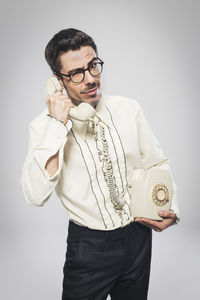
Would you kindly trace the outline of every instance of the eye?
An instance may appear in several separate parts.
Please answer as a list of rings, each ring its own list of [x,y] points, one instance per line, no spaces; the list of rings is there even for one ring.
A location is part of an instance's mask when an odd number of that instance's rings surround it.
[[[73,72],[72,72],[70,76],[70,78],[73,82],[77,82],[77,83],[82,81],[84,76],[84,71],[82,70],[77,70]]]
[[[74,76],[82,74],[84,72],[82,70],[78,70],[73,72],[72,71],[71,76]]]
[[[93,64],[89,67],[92,68],[96,68],[97,66],[97,62],[93,62]]]

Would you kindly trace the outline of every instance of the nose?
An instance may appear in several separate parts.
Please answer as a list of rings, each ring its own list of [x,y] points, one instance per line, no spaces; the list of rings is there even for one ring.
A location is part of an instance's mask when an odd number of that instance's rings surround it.
[[[90,73],[88,69],[85,73],[84,83],[87,85],[88,83],[91,84],[95,82],[95,79]]]

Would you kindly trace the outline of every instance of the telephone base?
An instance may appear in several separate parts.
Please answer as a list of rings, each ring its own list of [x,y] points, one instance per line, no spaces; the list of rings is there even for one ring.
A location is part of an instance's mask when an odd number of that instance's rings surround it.
[[[171,176],[169,172],[158,167],[153,167],[147,170],[135,170],[134,176],[132,181],[131,198],[131,211],[133,218],[140,217],[149,219],[154,220],[161,221],[164,219],[158,215],[158,210],[169,210],[171,206],[172,192],[172,181]]]

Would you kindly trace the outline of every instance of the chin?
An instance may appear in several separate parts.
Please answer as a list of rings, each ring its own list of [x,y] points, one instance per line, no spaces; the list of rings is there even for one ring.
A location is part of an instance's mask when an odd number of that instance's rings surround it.
[[[99,99],[99,98],[96,100],[95,100],[88,102],[88,103],[94,107],[96,107],[97,103],[98,105]]]
[[[87,103],[93,106],[94,107],[96,106],[99,101],[101,97],[101,90],[99,89],[98,88],[96,94],[92,95],[88,95],[84,94],[85,95],[79,95],[82,96],[76,99],[70,95],[69,96],[69,92],[68,95],[75,106],[79,105],[82,101],[83,102]]]
[[[96,106],[96,105],[100,99],[101,97],[101,92],[98,88],[96,94],[92,95],[84,95],[87,97],[82,98],[82,102],[85,102],[91,104],[92,106]]]
[[[93,98],[92,97],[88,100],[90,101],[87,101],[88,103],[95,107],[99,101],[101,97],[101,94],[99,94],[99,95]]]

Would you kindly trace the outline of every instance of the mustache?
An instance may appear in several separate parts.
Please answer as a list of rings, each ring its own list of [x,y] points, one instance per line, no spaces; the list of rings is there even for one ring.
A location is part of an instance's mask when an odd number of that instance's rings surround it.
[[[81,94],[89,92],[91,90],[93,90],[97,88],[98,86],[99,85],[95,82],[91,84],[88,84],[86,88],[86,90],[85,88],[82,92],[81,90]]]

